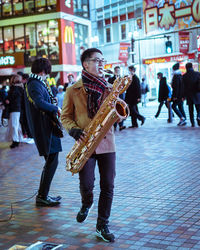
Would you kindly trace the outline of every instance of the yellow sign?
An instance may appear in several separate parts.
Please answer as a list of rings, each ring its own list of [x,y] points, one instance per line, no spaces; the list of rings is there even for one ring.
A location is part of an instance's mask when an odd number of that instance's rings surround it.
[[[55,78],[47,78],[47,82],[48,82],[50,86],[53,85],[55,86],[56,84]]]
[[[73,30],[71,26],[66,26],[64,32],[64,43],[69,43],[74,44],[74,35]]]

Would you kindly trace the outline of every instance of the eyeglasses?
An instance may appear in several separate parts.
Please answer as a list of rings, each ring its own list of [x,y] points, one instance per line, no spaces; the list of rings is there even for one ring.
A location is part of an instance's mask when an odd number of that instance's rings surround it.
[[[100,64],[100,63],[104,65],[108,62],[107,61],[103,59],[95,58],[91,58],[87,60],[92,61],[96,63],[96,64]]]

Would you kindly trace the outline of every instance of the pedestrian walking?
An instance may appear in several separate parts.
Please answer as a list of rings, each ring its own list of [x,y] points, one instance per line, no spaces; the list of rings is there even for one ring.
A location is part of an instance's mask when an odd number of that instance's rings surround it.
[[[114,71],[114,76],[109,78],[108,81],[109,83],[113,85],[113,84],[116,79],[121,77],[120,74],[120,68],[119,66],[115,66]],[[117,123],[119,126],[119,131],[120,131],[126,128],[127,127],[122,124],[124,124],[124,120],[120,121],[118,124],[117,121],[114,125],[114,128],[116,131],[117,127]],[[125,92],[124,92],[118,96],[120,97],[118,98],[121,98],[123,101],[125,97]]]
[[[145,80],[145,78],[142,78],[141,87],[141,98],[142,106],[146,107],[147,99],[147,94],[149,91],[149,87]]]
[[[63,90],[64,88],[64,86],[60,85],[58,87],[58,92],[56,96],[58,108],[59,107],[61,110],[62,108],[64,98],[64,94],[65,94]]]
[[[3,120],[4,118],[8,118],[9,117],[5,115],[8,115],[4,113],[6,112],[9,113],[6,110],[6,105],[5,101],[7,97],[8,93],[6,90],[6,86],[3,82],[2,88],[0,90],[0,126],[4,125],[3,124]]]
[[[7,98],[5,102],[8,104],[9,112],[9,116],[8,127],[6,133],[6,138],[7,142],[12,140],[12,144],[10,146],[11,149],[15,148],[19,146],[19,143],[23,141],[22,129],[21,128],[20,122],[21,104],[23,96],[23,89],[24,87],[22,81],[22,77],[19,75],[14,75],[11,77],[10,88]]]
[[[66,91],[67,87],[69,87],[75,83],[74,76],[73,74],[68,74],[67,79],[68,77],[68,81],[69,82],[65,83],[63,91]]]
[[[194,114],[194,105],[196,110],[197,115],[196,120],[197,118],[197,123],[200,127],[200,73],[196,71],[194,71],[192,63],[187,63],[185,67],[186,67],[186,72],[183,76],[184,92],[184,96],[186,99],[189,111],[190,120],[192,128],[193,127],[195,127]]]
[[[186,117],[183,105],[184,89],[181,72],[179,69],[179,63],[176,63],[173,67],[173,72],[172,85],[171,83],[172,89],[172,102],[173,100],[172,108],[177,115],[180,119],[179,123],[176,125],[181,126],[187,125],[186,124]]]
[[[33,63],[31,69],[32,72],[26,85],[25,104],[28,123],[29,128],[31,133],[33,137],[38,150],[40,156],[43,156],[45,160],[45,164],[42,173],[38,193],[36,197],[36,206],[56,206],[60,204],[61,196],[53,197],[49,196],[49,191],[51,183],[58,165],[58,160],[59,152],[62,151],[60,138],[59,138],[53,134],[53,129],[51,121],[51,117],[55,116],[62,111],[55,105],[55,101],[49,85],[46,81],[47,76],[51,73],[51,65],[48,59],[44,58],[37,58]]]
[[[68,88],[64,99],[61,120],[64,127],[75,140],[79,140],[80,143],[84,138],[83,129],[91,122],[101,105],[103,101],[109,92],[108,83],[104,78],[104,68],[105,60],[101,51],[95,48],[91,48],[86,50],[85,50],[81,56],[81,62],[83,67],[81,79]],[[81,223],[86,219],[93,203],[93,192],[95,177],[95,166],[97,161],[100,175],[100,192],[98,206],[98,215],[96,225],[96,235],[107,242],[114,242],[114,235],[109,230],[108,226],[113,197],[115,170],[115,159],[116,161],[115,149],[114,134],[113,127],[111,127],[105,136],[97,147],[92,155],[88,160],[85,165],[79,173],[80,189],[82,206],[76,217],[77,222]]]
[[[126,92],[125,99],[125,101],[128,105],[130,110],[130,114],[131,118],[132,126],[130,126],[130,128],[134,128],[138,127],[137,119],[141,121],[141,125],[143,125],[145,121],[145,117],[140,114],[138,108],[137,104],[141,101],[141,91],[139,78],[136,76],[135,72],[136,70],[134,66],[130,66],[128,67],[131,78],[132,76],[132,81]]]
[[[155,118],[159,118],[158,117],[161,111],[163,105],[165,104],[165,105],[168,110],[168,104],[167,100],[169,96],[169,86],[168,88],[166,77],[163,76],[163,73],[159,72],[158,74],[157,72],[157,78],[159,79],[159,83],[158,100],[159,104],[157,112],[155,116]]]

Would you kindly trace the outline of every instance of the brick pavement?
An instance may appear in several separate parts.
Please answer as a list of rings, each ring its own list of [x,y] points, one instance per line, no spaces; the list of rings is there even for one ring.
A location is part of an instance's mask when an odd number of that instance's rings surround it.
[[[13,204],[13,218],[8,222],[0,222],[0,250],[7,249],[15,244],[19,244],[27,246],[39,240],[63,244],[63,249],[182,249],[200,249],[200,218],[199,214],[200,204],[200,174],[199,151],[200,127],[191,128],[189,123],[184,127],[177,127],[178,118],[171,124],[166,123],[167,113],[164,107],[158,120],[153,119],[158,104],[152,103],[145,108],[140,107],[140,112],[147,117],[145,124],[137,129],[127,129],[116,133],[117,157],[117,174],[115,184],[115,192],[110,223],[110,229],[116,236],[116,243],[107,243],[97,240],[95,236],[95,228],[97,212],[97,200],[99,192],[99,180],[98,173],[96,169],[96,184],[94,192],[95,201],[94,206],[86,222],[78,224],[75,219],[80,206],[80,199],[77,174],[72,177],[70,173],[65,171],[65,157],[73,144],[73,140],[66,134],[62,140],[63,150],[59,158],[60,164],[53,181],[51,191],[51,195],[59,195],[63,197],[61,206],[57,208],[35,208],[35,196],[23,202]],[[0,220],[8,219],[10,215],[10,203],[26,199],[34,195],[37,190],[43,163],[43,159],[38,156],[35,145],[24,144],[13,150],[9,150],[9,143],[3,141],[4,128],[0,128],[0,155],[1,159],[0,186]],[[125,121],[126,126],[130,126],[130,118]]]

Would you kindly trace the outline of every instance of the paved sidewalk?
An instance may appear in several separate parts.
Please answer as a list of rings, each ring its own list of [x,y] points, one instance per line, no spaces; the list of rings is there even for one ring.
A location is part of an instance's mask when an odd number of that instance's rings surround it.
[[[35,145],[24,144],[13,150],[9,150],[9,143],[3,141],[3,136],[6,128],[0,128],[0,216],[0,220],[7,220],[10,215],[10,203],[24,200],[26,201],[13,204],[13,218],[7,222],[0,222],[0,249],[4,250],[16,244],[28,246],[37,241],[43,241],[63,244],[63,249],[176,249],[200,249],[200,162],[199,158],[200,152],[199,144],[200,140],[200,127],[191,128],[190,123],[183,127],[177,127],[178,121],[177,117],[171,124],[167,123],[167,111],[164,106],[158,119],[153,119],[158,103],[149,103],[146,108],[140,107],[140,112],[147,117],[144,125],[136,129],[128,128],[122,131],[116,131],[117,158],[117,172],[115,184],[115,192],[110,221],[110,229],[116,236],[116,243],[106,243],[98,240],[95,236],[95,230],[99,189],[98,169],[96,169],[96,178],[94,196],[94,206],[85,222],[81,224],[76,222],[76,215],[80,207],[80,200],[78,175],[71,176],[65,169],[65,158],[73,144],[73,139],[66,134],[62,140],[63,150],[59,158],[59,166],[53,181],[51,191],[51,195],[61,195],[63,198],[60,208],[35,208],[35,197],[27,199],[36,193],[44,161],[38,154]],[[125,122],[125,126],[130,126],[130,117]]]

